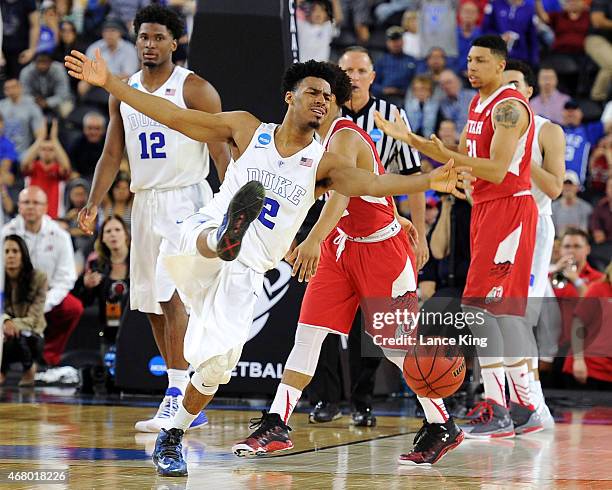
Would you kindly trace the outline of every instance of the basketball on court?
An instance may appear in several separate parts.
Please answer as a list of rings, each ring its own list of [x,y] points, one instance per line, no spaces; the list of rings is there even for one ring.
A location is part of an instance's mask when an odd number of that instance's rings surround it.
[[[431,345],[417,345],[406,354],[403,366],[403,374],[407,384],[418,396],[432,398],[444,398],[453,395],[463,383],[466,369],[465,360],[459,349],[453,346]]]

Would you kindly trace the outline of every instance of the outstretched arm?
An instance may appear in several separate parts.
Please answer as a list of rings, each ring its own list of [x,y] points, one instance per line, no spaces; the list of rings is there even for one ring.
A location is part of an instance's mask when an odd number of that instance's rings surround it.
[[[192,73],[186,80],[184,87],[184,98],[188,108],[206,112],[207,113],[220,113],[222,109],[221,99],[217,91],[209,82]],[[223,181],[225,173],[231,157],[229,146],[224,142],[208,143],[208,148],[216,168],[220,180]]]
[[[498,104],[495,109],[493,115],[495,130],[490,149],[490,158],[471,157],[467,155],[450,150],[433,134],[430,141],[411,132],[396,113],[394,121],[387,121],[377,112],[375,116],[377,126],[387,134],[395,138],[405,141],[422,153],[435,160],[443,162],[451,158],[460,166],[470,167],[474,176],[490,182],[498,184],[502,182],[512,161],[519,139],[528,126],[529,122],[529,116],[527,110],[523,104],[515,100],[506,100]]]
[[[445,193],[451,193],[461,198],[466,198],[456,187],[464,188],[464,182],[458,182],[458,172],[469,172],[469,168],[465,167],[455,169],[453,160],[429,173],[407,176],[392,174],[376,175],[371,172],[342,164],[346,159],[339,155],[326,152],[321,163],[330,166],[326,176],[328,180],[327,187],[347,196],[357,196],[366,195],[376,197],[382,197],[422,192],[430,188]],[[469,180],[467,176],[462,178]]]
[[[180,132],[193,139],[204,142],[227,142],[234,139],[234,129],[255,124],[256,118],[247,112],[233,112],[213,114],[195,110],[181,108],[169,101],[135,89],[122,82],[119,78],[110,73],[98,49],[93,60],[77,50],[71,51],[71,56],[65,56],[65,65],[68,69],[69,75],[77,79],[86,81],[91,84],[102,87],[118,99],[126,103],[138,111],[167,126]]]

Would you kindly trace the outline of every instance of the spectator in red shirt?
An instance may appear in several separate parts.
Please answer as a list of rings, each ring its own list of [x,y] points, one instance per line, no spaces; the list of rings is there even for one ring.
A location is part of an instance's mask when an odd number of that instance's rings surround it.
[[[597,196],[602,197],[606,191],[606,184],[609,178],[612,174],[612,133],[610,133],[600,140],[596,148],[592,151],[589,162],[589,184],[588,188]]]
[[[58,139],[58,121],[54,119],[52,123],[48,140],[47,131],[43,131],[24,155],[21,164],[22,175],[29,177],[28,186],[37,186],[44,191],[48,199],[48,209],[47,213],[53,220],[64,214],[63,195],[64,182],[70,177],[71,167],[69,158]]]
[[[587,257],[591,251],[588,233],[578,228],[568,227],[563,235],[561,243],[561,259],[553,266],[552,275],[552,286],[560,306],[562,318],[562,326],[561,337],[559,341],[560,352],[569,347],[571,338],[571,325],[573,314],[577,299],[584,296],[589,285],[594,282],[601,280],[604,275],[589,265],[587,261]]]
[[[612,344],[609,318],[612,314],[612,261],[606,269],[605,277],[601,280],[591,284],[575,309],[572,326],[571,353],[565,360],[563,371],[573,376],[576,381],[588,389],[612,389]]]
[[[590,223],[590,228],[595,244],[601,244],[612,240],[612,179],[608,179],[606,186],[606,196],[598,204],[595,208],[591,216]]]
[[[584,42],[590,26],[590,17],[588,9],[583,0],[566,0],[564,7],[562,12],[553,12],[549,14],[549,24],[555,34],[555,40],[551,48],[552,52],[566,54],[584,54]]]

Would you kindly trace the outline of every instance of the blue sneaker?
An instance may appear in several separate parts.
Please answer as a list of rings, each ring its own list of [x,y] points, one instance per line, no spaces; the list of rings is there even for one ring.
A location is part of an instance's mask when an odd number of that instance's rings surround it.
[[[208,419],[204,411],[202,410],[194,420],[191,424],[189,428],[192,429],[202,427],[207,424],[208,424]]]
[[[249,181],[238,190],[231,200],[226,214],[221,225],[217,231],[217,253],[219,258],[225,261],[232,261],[237,257],[241,247],[242,240],[250,225],[259,215],[263,207],[265,196],[265,190],[262,184],[257,181]]]
[[[161,429],[156,441],[152,458],[157,470],[157,473],[162,476],[172,476],[174,477],[187,476],[187,466],[182,453],[182,438],[184,434],[183,430],[175,428],[169,429]]]

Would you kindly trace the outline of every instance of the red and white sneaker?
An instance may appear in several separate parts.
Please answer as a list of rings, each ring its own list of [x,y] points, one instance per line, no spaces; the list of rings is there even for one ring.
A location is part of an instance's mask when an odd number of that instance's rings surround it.
[[[398,463],[404,465],[417,465],[430,466],[438,461],[449,451],[457,447],[464,439],[464,434],[451,417],[444,423],[429,423],[425,420],[422,427],[415,437],[413,450],[406,454],[402,454],[399,458]]]
[[[287,450],[293,448],[293,444],[289,437],[289,432],[292,429],[284,423],[279,415],[274,413],[269,413],[264,410],[261,418],[251,419],[249,429],[257,428],[248,438],[235,444],[232,448],[233,453],[239,457],[253,457],[280,451]]]

